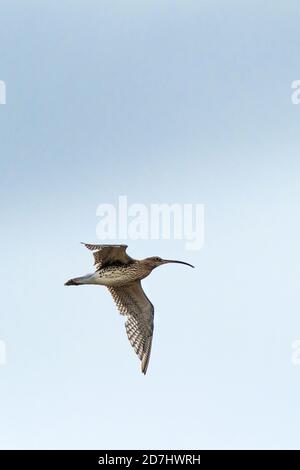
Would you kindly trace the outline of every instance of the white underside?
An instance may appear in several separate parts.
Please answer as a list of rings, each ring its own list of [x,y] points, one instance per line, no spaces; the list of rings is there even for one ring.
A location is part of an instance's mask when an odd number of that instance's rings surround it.
[[[88,284],[101,285],[111,287],[116,286],[120,286],[124,280],[124,276],[122,274],[118,275],[115,272],[114,276],[108,275],[110,276],[105,276],[105,274],[100,276],[98,272],[95,272],[95,273],[80,277],[81,278],[76,278],[76,281],[80,284]]]

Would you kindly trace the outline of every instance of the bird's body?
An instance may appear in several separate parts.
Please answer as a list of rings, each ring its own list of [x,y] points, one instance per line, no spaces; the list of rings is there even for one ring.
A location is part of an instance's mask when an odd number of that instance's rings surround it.
[[[87,284],[85,283],[100,285],[108,287],[120,286],[139,280],[141,280],[148,276],[152,271],[139,260],[133,260],[127,264],[123,264],[118,262],[113,263],[98,270],[87,278],[84,276],[81,278],[75,278],[74,281],[77,279],[78,284]],[[81,282],[81,280],[87,281],[89,282]]]
[[[141,365],[142,371],[145,375],[148,365],[150,356],[153,332],[154,307],[143,291],[140,281],[149,275],[154,268],[162,264],[171,263],[179,263],[193,266],[181,261],[167,260],[163,260],[158,257],[153,257],[140,260],[136,260],[128,256],[126,252],[127,245],[96,245],[84,244],[87,248],[93,251],[96,269],[94,273],[71,279],[64,284],[67,285],[75,285],[92,284],[106,286],[110,292],[120,313],[128,318],[125,324],[127,335],[135,351],[141,360]]]

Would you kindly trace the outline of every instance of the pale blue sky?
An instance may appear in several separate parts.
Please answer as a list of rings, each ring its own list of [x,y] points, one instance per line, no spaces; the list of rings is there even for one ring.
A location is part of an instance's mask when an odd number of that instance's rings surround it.
[[[300,106],[291,105],[291,81],[300,79],[299,56],[299,1],[213,1],[39,1],[2,0],[0,20],[0,79],[7,83],[7,104],[0,106],[1,307],[0,316],[0,338],[7,343],[7,365],[0,368],[0,448],[299,448],[299,402],[300,368],[291,363],[292,342],[300,338],[299,163]],[[130,203],[205,203],[205,245],[200,252],[185,251],[183,241],[128,241],[130,254],[134,257],[159,256],[186,260],[197,266],[193,270],[177,265],[160,267],[143,284],[156,309],[154,346],[148,373],[145,378],[127,340],[122,322],[106,289],[89,285],[75,289],[63,287],[64,280],[91,270],[91,255],[78,242],[96,242],[96,209],[99,203],[116,203],[119,195],[127,195]]]

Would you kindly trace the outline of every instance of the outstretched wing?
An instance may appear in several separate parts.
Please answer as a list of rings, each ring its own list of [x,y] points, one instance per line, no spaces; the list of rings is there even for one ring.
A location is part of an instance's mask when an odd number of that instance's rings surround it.
[[[120,314],[128,316],[125,325],[128,338],[131,344],[141,361],[141,369],[144,374],[146,373],[150,357],[153,333],[154,325],[154,307],[143,291],[140,280],[120,287],[108,287],[120,313]]]
[[[83,243],[89,250],[93,251],[94,259],[94,265],[96,265],[96,271],[104,267],[114,263],[118,263],[127,264],[134,260],[126,253],[127,245],[96,245]]]

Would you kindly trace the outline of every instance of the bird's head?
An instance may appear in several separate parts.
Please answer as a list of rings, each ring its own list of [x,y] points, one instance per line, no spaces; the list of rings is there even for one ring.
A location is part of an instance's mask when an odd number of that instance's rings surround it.
[[[191,267],[194,268],[194,266],[188,263],[182,261],[174,260],[166,260],[161,258],[157,256],[153,256],[155,257],[150,257],[145,259],[144,261],[147,266],[151,269],[153,269],[161,265],[171,263],[177,263],[186,265]]]

